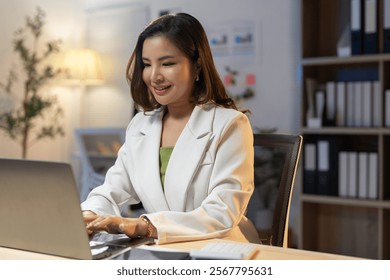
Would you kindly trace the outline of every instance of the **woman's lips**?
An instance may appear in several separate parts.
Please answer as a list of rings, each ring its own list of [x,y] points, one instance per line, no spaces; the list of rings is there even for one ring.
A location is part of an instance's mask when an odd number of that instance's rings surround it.
[[[166,93],[170,87],[171,86],[166,86],[164,87],[153,87],[155,94],[159,95],[163,95],[166,94]]]

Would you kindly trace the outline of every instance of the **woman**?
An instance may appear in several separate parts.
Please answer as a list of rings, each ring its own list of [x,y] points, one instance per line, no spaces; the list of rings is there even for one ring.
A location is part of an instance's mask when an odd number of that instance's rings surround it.
[[[124,233],[130,237],[141,236],[154,237],[158,244],[173,242],[211,238],[225,238],[247,242],[259,242],[254,227],[244,215],[253,190],[253,139],[251,127],[247,117],[237,109],[234,103],[227,95],[215,67],[206,35],[202,25],[193,17],[184,13],[179,14],[162,16],[153,22],[140,34],[134,51],[128,63],[127,76],[135,104],[144,110],[134,116],[127,128],[126,141],[119,151],[115,165],[108,171],[104,184],[94,189],[82,205],[85,220],[89,234],[102,230],[112,233]],[[121,206],[141,202],[147,214],[137,218],[120,218]]]

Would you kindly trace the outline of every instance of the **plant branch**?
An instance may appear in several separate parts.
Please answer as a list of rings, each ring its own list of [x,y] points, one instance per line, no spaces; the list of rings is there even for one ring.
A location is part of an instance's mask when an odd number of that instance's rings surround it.
[[[19,105],[14,108],[9,112],[0,115],[0,129],[4,131],[10,138],[19,142],[22,148],[22,157],[25,158],[27,154],[27,148],[33,143],[44,138],[53,138],[59,135],[65,135],[59,120],[62,116],[62,110],[57,103],[56,99],[43,97],[41,93],[43,87],[51,80],[60,74],[60,69],[55,69],[45,61],[52,55],[60,51],[60,40],[50,41],[46,42],[41,55],[39,51],[40,41],[43,30],[45,15],[42,9],[38,8],[34,17],[26,17],[25,26],[17,30],[14,35],[13,44],[13,49],[17,54],[22,67],[23,86],[22,99]],[[13,94],[13,87],[19,76],[14,70],[10,70],[6,83],[0,83],[0,87],[9,94]],[[42,124],[42,120],[48,120],[46,124]]]

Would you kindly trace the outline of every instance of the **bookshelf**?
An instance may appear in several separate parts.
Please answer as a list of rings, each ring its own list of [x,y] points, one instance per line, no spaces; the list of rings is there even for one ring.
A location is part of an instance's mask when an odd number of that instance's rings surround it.
[[[301,0],[302,16],[302,48],[301,69],[302,73],[301,90],[302,109],[301,120],[301,132],[304,138],[303,157],[303,185],[300,197],[301,225],[301,232],[298,245],[302,249],[376,259],[390,259],[390,172],[386,171],[390,168],[390,127],[385,126],[386,107],[385,102],[385,91],[390,88],[390,53],[384,53],[383,16],[384,0],[377,0],[377,36],[378,52],[368,54],[352,54],[348,56],[338,56],[337,44],[344,28],[350,21],[350,4],[352,0]],[[318,126],[310,125],[308,119],[308,109],[311,104],[309,92],[307,85],[307,78],[314,79],[316,83],[316,92],[320,90],[327,91],[326,83],[330,81],[335,82],[357,82],[365,80],[364,75],[357,78],[355,74],[363,72],[367,75],[369,81],[377,84],[380,107],[371,111],[371,118],[375,113],[379,120],[379,124],[374,125],[372,119],[370,125],[344,123],[340,125],[336,122],[325,122],[326,111],[322,116],[322,124]],[[344,173],[340,172],[340,159],[339,155],[342,151],[373,154],[377,155],[376,166],[376,197],[360,196],[360,190],[354,194],[340,195],[340,178]],[[335,143],[328,152],[336,159],[329,162],[328,170],[335,170],[335,175],[328,173],[327,184],[336,186],[336,193],[324,193],[317,189],[313,191],[306,188],[311,179],[306,163],[310,162],[305,144],[315,143],[315,176],[317,185],[320,177],[318,152],[319,142],[326,140]],[[352,100],[346,99],[345,109]],[[357,169],[355,177],[359,177],[361,172]],[[347,109],[342,113],[347,115]],[[371,188],[368,181],[367,188]]]

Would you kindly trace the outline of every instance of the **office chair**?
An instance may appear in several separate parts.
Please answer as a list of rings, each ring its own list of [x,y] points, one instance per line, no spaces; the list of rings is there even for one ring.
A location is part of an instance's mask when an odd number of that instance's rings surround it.
[[[274,207],[272,217],[272,225],[268,230],[258,229],[259,236],[263,244],[281,247],[287,247],[288,235],[288,222],[289,218],[291,197],[303,140],[302,136],[298,135],[276,134],[254,134],[254,148],[255,156],[254,160],[255,170],[255,188],[261,188],[267,180],[272,181],[275,195],[274,200],[268,207]],[[248,212],[252,205],[256,205],[258,197],[252,196],[251,200],[248,206]],[[248,216],[251,220],[252,219],[249,214]],[[261,167],[266,165],[266,168]]]

